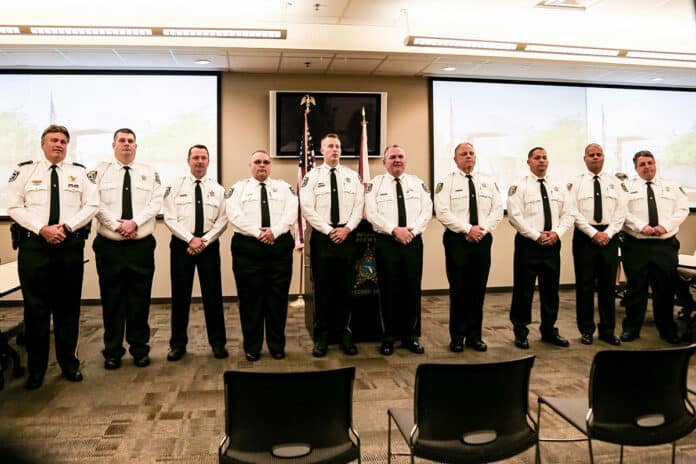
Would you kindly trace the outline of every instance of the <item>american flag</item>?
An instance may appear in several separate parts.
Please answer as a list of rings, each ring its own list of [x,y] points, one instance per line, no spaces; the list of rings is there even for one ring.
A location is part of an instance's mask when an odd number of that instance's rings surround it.
[[[306,228],[306,222],[303,217],[299,203],[300,197],[300,191],[303,179],[307,173],[314,167],[315,161],[315,155],[312,138],[309,128],[308,119],[309,108],[307,107],[304,112],[304,132],[300,138],[300,142],[297,182],[298,210],[298,219],[296,225],[296,231],[295,236],[296,248],[302,248],[304,244],[304,232]]]

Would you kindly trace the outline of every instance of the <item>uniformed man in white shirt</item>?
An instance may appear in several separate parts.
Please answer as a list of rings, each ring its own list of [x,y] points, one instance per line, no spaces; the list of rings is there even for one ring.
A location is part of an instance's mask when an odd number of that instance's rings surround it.
[[[122,128],[115,131],[112,145],[115,157],[112,162],[102,162],[88,175],[97,182],[100,196],[100,206],[97,215],[97,236],[93,242],[103,310],[105,369],[118,369],[125,351],[123,344],[124,334],[136,367],[144,367],[150,364],[149,351],[149,340],[150,336],[149,315],[152,282],[155,268],[154,253],[156,242],[153,236],[157,215],[162,207],[163,191],[158,174],[152,166],[135,161],[137,146],[135,133],[130,129]]]
[[[83,380],[77,353],[81,297],[84,268],[83,263],[85,240],[89,234],[89,225],[100,204],[96,187],[87,176],[83,165],[65,161],[70,135],[65,126],[51,125],[44,130],[41,137],[42,160],[21,162],[9,179],[7,194],[8,215],[17,223],[12,225],[14,238],[19,241],[18,271],[23,294],[25,328],[29,375],[25,388],[36,389],[42,385],[48,363],[51,320],[52,315],[56,357],[65,379],[75,382]]]
[[[451,352],[462,352],[465,344],[476,351],[483,352],[487,350],[487,345],[482,339],[483,307],[491,260],[492,233],[502,219],[503,209],[499,191],[496,182],[492,177],[474,171],[476,163],[476,154],[473,144],[466,142],[456,145],[454,152],[454,158],[457,168],[446,176],[436,187],[435,198],[435,210],[438,220],[446,227],[443,237],[446,261],[446,269],[450,292],[450,318],[449,322],[450,348]]]
[[[259,360],[264,338],[264,324],[267,345],[273,359],[283,359],[285,355],[285,328],[287,316],[288,296],[292,272],[294,241],[291,232],[297,219],[298,201],[293,188],[285,181],[271,178],[271,159],[266,151],[258,150],[253,153],[249,165],[252,177],[237,182],[232,188],[227,204],[227,217],[234,231],[231,246],[233,261],[233,269],[239,300],[240,318],[243,336],[243,346],[247,360],[253,362]]]
[[[421,285],[423,265],[423,247],[422,234],[432,216],[432,203],[429,191],[422,180],[414,175],[406,174],[407,160],[405,149],[397,145],[391,145],[384,150],[383,161],[387,173],[376,177],[367,185],[365,200],[366,217],[377,233],[375,248],[375,256],[380,294],[380,315],[382,334],[380,353],[387,356],[393,354],[395,337],[401,338],[402,346],[417,354],[424,354],[424,348],[419,341],[421,312]]]
[[[509,188],[507,203],[509,223],[518,231],[515,237],[513,290],[510,319],[513,324],[516,346],[521,349],[529,349],[528,336],[535,282],[538,278],[541,308],[541,322],[540,329],[542,341],[561,347],[569,347],[569,342],[560,335],[555,325],[557,319],[559,303],[560,257],[560,238],[572,226],[574,219],[565,186],[554,182],[546,177],[548,162],[546,150],[541,147],[534,147],[529,151],[527,163],[531,172],[513,183]]]
[[[614,175],[603,172],[604,156],[602,147],[594,142],[585,147],[584,162],[588,170],[574,179],[568,186],[575,219],[575,228],[573,236],[573,254],[576,283],[576,320],[582,344],[592,344],[595,329],[594,314],[594,303],[595,281],[598,295],[598,310],[599,314],[598,335],[599,339],[613,345],[619,345],[621,340],[614,334],[615,324],[615,279],[618,262],[619,237],[626,215],[626,203],[625,186]]]
[[[652,289],[653,311],[656,325],[661,338],[672,345],[681,342],[673,317],[676,271],[680,244],[676,237],[679,227],[689,214],[688,199],[682,188],[675,182],[656,176],[656,161],[651,151],[644,150],[636,153],[633,159],[635,169],[639,177],[628,182],[628,210],[624,227],[625,235],[622,247],[622,260],[627,279],[626,295],[624,299],[625,315],[621,340],[628,343],[639,337],[647,308],[648,286]]]
[[[194,274],[197,267],[202,296],[208,341],[216,359],[228,358],[222,296],[220,248],[219,238],[228,225],[225,210],[225,190],[217,181],[206,176],[209,163],[209,153],[206,146],[198,144],[189,148],[187,160],[191,174],[176,179],[173,184],[165,189],[163,205],[165,223],[172,233],[170,245],[170,271],[172,291],[172,303],[170,349],[166,360],[177,361],[185,355],[188,338],[187,334]]]
[[[337,134],[326,134],[321,141],[321,152],[324,158],[324,163],[308,172],[302,182],[300,197],[302,214],[313,229],[310,240],[311,252],[311,269],[315,293],[314,316],[314,340],[313,357],[324,357],[327,352],[330,326],[334,325],[340,337],[339,347],[348,355],[355,355],[358,351],[352,340],[350,321],[352,294],[355,278],[354,264],[356,253],[355,236],[353,232],[362,219],[364,206],[364,189],[361,179],[355,171],[340,164],[341,142]]]

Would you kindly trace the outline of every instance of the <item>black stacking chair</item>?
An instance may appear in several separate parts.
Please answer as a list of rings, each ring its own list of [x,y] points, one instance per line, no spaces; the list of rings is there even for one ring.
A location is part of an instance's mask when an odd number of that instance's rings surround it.
[[[676,440],[687,435],[696,428],[696,419],[693,406],[687,396],[687,376],[689,360],[696,349],[696,345],[667,349],[626,351],[616,350],[599,352],[595,355],[591,369],[589,383],[589,396],[580,398],[562,398],[543,396],[538,397],[538,412],[537,421],[540,425],[541,406],[545,405],[558,414],[584,435],[580,440],[588,440],[590,463],[594,462],[592,439],[620,445],[620,462],[623,462],[623,446],[647,446],[672,443],[672,464],[675,460]],[[569,440],[540,438],[540,441],[579,441],[575,439]]]
[[[297,464],[344,463],[356,460],[360,463],[360,443],[358,435],[352,426],[352,391],[355,367],[323,371],[278,373],[238,371],[224,372],[226,411],[225,436],[219,445],[219,463],[249,464],[278,463]]]
[[[534,362],[534,355],[517,360],[478,364],[422,364],[417,367],[415,383],[414,408],[388,409],[388,464],[393,456],[410,456],[412,464],[417,457],[439,462],[458,464],[493,462],[516,455],[538,444],[538,436],[535,424],[528,411],[528,396],[530,372]],[[410,449],[408,453],[392,453],[392,420]],[[540,463],[537,449],[535,461]]]

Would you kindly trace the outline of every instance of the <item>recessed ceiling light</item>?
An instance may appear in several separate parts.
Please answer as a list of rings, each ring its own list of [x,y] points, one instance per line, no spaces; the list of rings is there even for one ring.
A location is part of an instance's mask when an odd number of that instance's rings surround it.
[[[564,46],[533,44],[527,44],[524,51],[534,52],[567,54],[584,55],[609,56],[618,56],[620,50],[614,49],[590,48],[582,47]]]
[[[149,28],[133,28],[111,27],[30,27],[31,34],[42,35],[60,35],[83,36],[151,36],[153,31]]]
[[[516,50],[518,44],[509,42],[489,41],[476,40],[454,39],[427,37],[413,36],[409,36],[406,41],[406,45],[411,46],[438,47],[474,49]]]
[[[178,28],[166,28],[161,32],[165,36],[188,37],[204,37],[227,38],[269,39],[285,39],[287,31],[283,29],[271,29],[267,30],[257,29],[200,29]]]
[[[689,61],[696,61],[696,54],[680,53],[651,52],[643,51],[629,51],[626,53],[626,57],[631,58],[656,59],[666,60]]]
[[[195,59],[195,64],[202,65],[207,65],[211,63],[211,61],[207,59],[197,59],[196,61]]]
[[[453,66],[448,66],[441,69],[444,71],[452,72],[450,71],[456,71],[457,68]]]

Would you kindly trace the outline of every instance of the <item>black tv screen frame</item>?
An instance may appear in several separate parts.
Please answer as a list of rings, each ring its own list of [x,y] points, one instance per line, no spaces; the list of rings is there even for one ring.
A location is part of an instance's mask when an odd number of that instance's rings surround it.
[[[316,102],[308,116],[310,132],[314,143],[315,156],[320,158],[320,140],[326,133],[337,133],[341,139],[343,157],[352,158],[359,157],[362,127],[361,122],[361,109],[365,107],[365,117],[367,121],[368,145],[368,156],[373,158],[381,156],[381,146],[386,137],[386,106],[387,94],[383,92],[272,91],[270,91],[270,131],[271,135],[270,148],[272,156],[283,158],[294,158],[298,156],[300,144],[304,130],[304,108],[301,104],[302,98],[306,95],[313,97]]]

